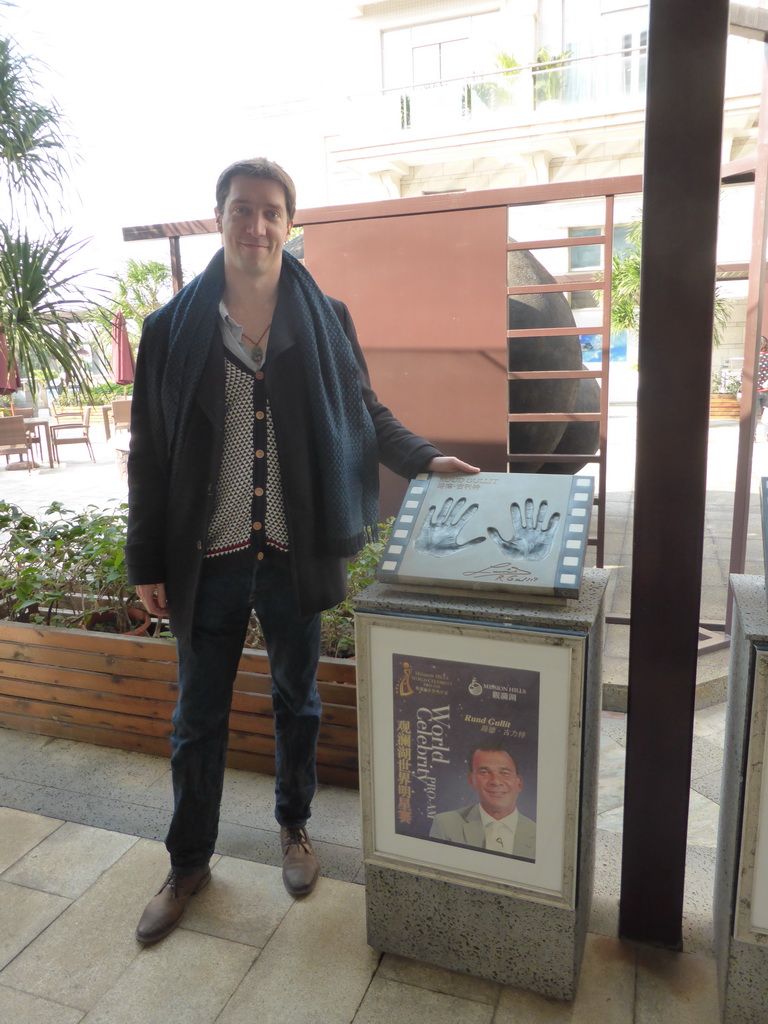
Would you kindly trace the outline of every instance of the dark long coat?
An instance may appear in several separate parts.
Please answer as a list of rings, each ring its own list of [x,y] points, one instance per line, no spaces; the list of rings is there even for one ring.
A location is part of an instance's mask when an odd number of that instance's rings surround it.
[[[153,318],[147,318],[139,350],[133,396],[129,464],[129,518],[126,553],[129,581],[132,585],[166,583],[171,626],[178,639],[188,637],[221,458],[224,432],[224,355],[219,338],[212,344],[197,391],[183,442],[180,464],[171,484],[164,440],[152,425],[159,417],[150,415],[152,403],[160,410],[162,380],[168,352],[168,335]],[[322,552],[323,525],[318,482],[323,471],[315,447],[308,390],[316,384],[306,376],[297,339],[299,328],[279,295],[271,330],[264,371],[278,449],[293,582],[303,613],[310,614],[338,604],[346,595],[346,560]],[[360,367],[362,393],[377,434],[380,462],[407,479],[422,471],[439,452],[430,442],[409,432],[377,398],[370,385],[365,362],[348,309],[341,301],[330,299]]]

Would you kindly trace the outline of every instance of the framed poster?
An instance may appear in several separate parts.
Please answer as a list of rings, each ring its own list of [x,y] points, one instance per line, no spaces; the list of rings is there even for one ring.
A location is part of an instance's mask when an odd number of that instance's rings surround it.
[[[768,777],[764,770],[768,753],[768,648],[756,645],[753,689],[747,757],[745,768],[745,782],[734,934],[738,940],[768,946]]]
[[[450,620],[359,614],[357,620],[358,684],[365,815],[364,844],[365,859],[413,867],[515,890],[533,898],[573,906],[580,785],[582,697],[586,642],[585,635],[481,625]]]

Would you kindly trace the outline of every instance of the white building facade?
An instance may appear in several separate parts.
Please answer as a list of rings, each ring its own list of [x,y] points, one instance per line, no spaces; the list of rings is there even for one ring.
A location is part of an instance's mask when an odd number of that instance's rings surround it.
[[[649,4],[621,0],[380,0],[330,6],[328,16],[338,19],[338,48],[329,60],[343,60],[344,69],[333,68],[330,90],[318,89],[312,97],[253,112],[264,127],[273,117],[301,143],[303,173],[311,180],[314,205],[332,205],[435,194],[642,174]],[[755,152],[763,44],[733,35],[729,39],[722,154],[724,164]],[[746,264],[750,246],[752,185],[723,189],[718,263]],[[746,284],[732,268],[719,288],[733,303],[724,345],[715,351],[714,365],[738,365],[742,351]],[[628,225],[641,216],[640,196],[622,203],[615,222],[614,250],[625,247]],[[561,224],[549,228],[562,234],[595,234],[587,206],[569,211]],[[601,254],[583,252],[578,270],[600,269]],[[624,368],[631,371],[636,340],[630,337],[625,345]],[[580,325],[589,293],[581,292],[574,316]],[[695,26],[680,46],[695,46]]]

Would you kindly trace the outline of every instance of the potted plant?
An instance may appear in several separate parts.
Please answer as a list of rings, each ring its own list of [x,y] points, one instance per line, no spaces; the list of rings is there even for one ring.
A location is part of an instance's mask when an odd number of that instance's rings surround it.
[[[135,599],[125,580],[123,554],[126,507],[103,511],[91,508],[76,514],[55,503],[38,518],[0,500],[0,727],[168,756],[172,712],[176,699],[176,646],[157,636],[114,635],[63,626],[79,626],[98,610],[132,611]],[[323,648],[348,657],[322,657],[318,672],[318,688],[324,708],[318,750],[318,776],[322,782],[355,787],[358,783],[356,693],[352,638],[351,596],[372,581],[383,540],[369,546],[351,566],[349,597],[339,610],[325,615]],[[270,666],[265,651],[246,647],[242,655],[233,698],[228,765],[271,774],[275,770]]]

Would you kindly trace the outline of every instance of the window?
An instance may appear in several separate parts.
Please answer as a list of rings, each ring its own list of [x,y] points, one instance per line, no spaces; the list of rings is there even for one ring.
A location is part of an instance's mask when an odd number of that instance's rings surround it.
[[[592,270],[600,270],[603,265],[603,246],[599,244],[589,244],[591,245],[576,246],[569,249],[569,271]],[[623,253],[629,246],[628,236],[631,225],[615,225],[613,231],[613,255]],[[596,236],[602,234],[603,226],[580,228],[568,228],[568,236],[572,238]]]
[[[569,271],[573,272],[596,273],[603,268],[603,246],[598,244],[569,247]],[[577,291],[571,293],[571,306],[575,309],[595,308],[602,305],[591,291]],[[613,231],[613,255],[624,253],[629,247],[628,237],[631,225],[615,225]],[[602,226],[580,228],[568,228],[568,235],[573,238],[600,235],[604,230]]]
[[[499,48],[498,37],[498,12],[483,14],[391,30],[382,32],[382,72],[384,89],[397,89],[417,85],[424,85],[454,80],[477,73],[493,70],[495,54]]]
[[[622,38],[622,54],[623,90],[627,95],[635,92],[644,93],[646,86],[647,62],[647,43],[648,33],[646,29],[634,34],[624,34]]]

